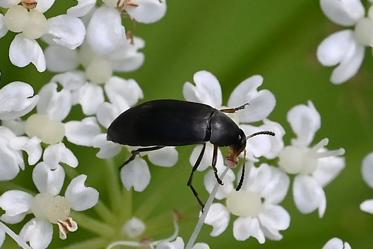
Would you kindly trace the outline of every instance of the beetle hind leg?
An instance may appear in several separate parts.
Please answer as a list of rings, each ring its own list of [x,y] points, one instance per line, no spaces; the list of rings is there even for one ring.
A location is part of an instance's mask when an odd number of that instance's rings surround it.
[[[152,146],[154,147],[150,147],[140,148],[136,150],[131,151],[131,156],[121,165],[120,169],[122,168],[129,163],[135,159],[137,155],[141,153],[141,152],[152,151],[160,149],[166,146]]]

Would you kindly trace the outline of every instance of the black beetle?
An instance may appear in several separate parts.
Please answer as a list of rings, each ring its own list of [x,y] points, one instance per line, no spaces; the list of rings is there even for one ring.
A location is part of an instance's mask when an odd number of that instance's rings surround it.
[[[129,109],[118,116],[110,125],[107,132],[107,140],[124,145],[137,146],[145,147],[131,152],[131,156],[122,166],[122,167],[134,159],[141,152],[150,151],[160,149],[166,146],[177,146],[197,144],[203,144],[202,149],[194,165],[187,184],[191,189],[193,193],[202,207],[204,206],[192,184],[193,174],[197,169],[202,159],[206,146],[206,142],[211,142],[214,146],[212,162],[212,166],[217,180],[219,184],[223,184],[217,173],[216,167],[218,147],[230,146],[231,151],[227,158],[232,166],[237,164],[237,159],[241,152],[245,150],[247,138],[242,130],[225,113],[232,113],[245,108],[246,104],[236,108],[218,110],[205,104],[176,100],[165,99],[149,101]],[[275,134],[269,131],[265,131],[252,134],[248,138],[261,134],[274,136]],[[236,190],[241,188],[244,174],[245,164],[243,164],[241,178]]]

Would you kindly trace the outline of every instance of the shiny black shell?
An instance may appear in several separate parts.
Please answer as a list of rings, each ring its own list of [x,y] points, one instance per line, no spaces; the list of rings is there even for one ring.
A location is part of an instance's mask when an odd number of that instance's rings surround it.
[[[138,146],[175,146],[197,144],[203,143],[207,141],[219,146],[227,146],[235,144],[242,134],[242,132],[236,124],[226,115],[213,107],[203,104],[177,100],[154,100],[139,105],[129,109],[122,113],[114,120],[108,129],[107,134],[107,139],[114,142],[125,145]]]

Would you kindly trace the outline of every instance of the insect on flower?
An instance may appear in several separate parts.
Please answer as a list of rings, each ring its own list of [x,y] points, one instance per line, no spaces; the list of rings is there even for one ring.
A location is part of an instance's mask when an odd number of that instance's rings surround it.
[[[218,147],[230,146],[230,153],[226,159],[226,164],[230,167],[234,168],[238,163],[237,157],[246,149],[246,139],[258,135],[269,135],[274,136],[274,132],[266,131],[254,133],[247,137],[244,133],[225,113],[232,113],[244,109],[247,104],[234,108],[218,110],[208,105],[191,102],[175,100],[154,100],[139,105],[129,109],[117,117],[111,124],[108,129],[107,136],[107,140],[124,145],[137,146],[145,147],[132,151],[131,156],[127,161],[123,163],[122,167],[134,160],[139,153],[147,151],[151,151],[160,149],[166,146],[177,146],[197,144],[203,144],[202,149],[194,165],[187,184],[191,189],[203,209],[204,205],[192,184],[193,174],[197,169],[203,157],[206,146],[206,142],[211,142],[214,146],[212,161],[212,166],[217,180],[219,184],[223,185],[223,181],[219,178],[216,166],[217,161]],[[244,176],[244,163],[243,165],[241,179],[236,189],[237,191],[241,188]]]

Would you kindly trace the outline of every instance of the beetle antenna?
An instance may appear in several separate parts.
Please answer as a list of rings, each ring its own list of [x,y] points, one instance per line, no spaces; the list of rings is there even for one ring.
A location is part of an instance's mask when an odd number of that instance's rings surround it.
[[[249,105],[251,105],[248,102],[240,106],[233,108],[223,109],[219,110],[222,112],[229,113],[234,113],[240,110],[246,109],[244,108]]]
[[[240,180],[236,188],[236,191],[239,191],[241,189],[244,179],[245,173],[246,153],[246,148],[244,151],[244,161],[242,166],[242,170]]]
[[[248,139],[254,137],[258,135],[266,135],[275,136],[275,133],[271,131],[259,131],[261,132],[257,132],[250,135],[245,138]]]

